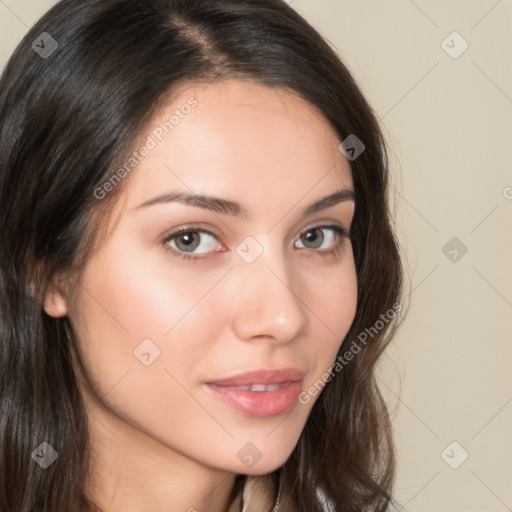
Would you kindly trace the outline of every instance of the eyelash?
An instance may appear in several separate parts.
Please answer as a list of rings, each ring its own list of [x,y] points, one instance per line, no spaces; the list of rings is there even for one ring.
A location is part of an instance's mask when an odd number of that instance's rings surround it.
[[[185,226],[178,229],[166,237],[162,242],[164,250],[173,256],[188,261],[192,261],[196,262],[208,259],[211,255],[211,252],[204,256],[191,256],[185,252],[177,251],[167,243],[185,233],[205,233],[214,237],[217,238],[216,234],[208,230],[197,227],[187,227]],[[318,225],[307,228],[300,235],[316,229],[332,229],[336,234],[338,239],[332,249],[320,250],[311,249],[312,252],[318,253],[326,257],[331,256],[337,256],[345,247],[347,240],[351,239],[351,234],[346,228],[336,225]]]

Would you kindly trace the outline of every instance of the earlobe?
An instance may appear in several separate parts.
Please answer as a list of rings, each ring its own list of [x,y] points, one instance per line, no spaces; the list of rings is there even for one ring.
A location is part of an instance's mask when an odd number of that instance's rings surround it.
[[[67,302],[61,289],[54,281],[50,282],[44,298],[44,309],[47,314],[55,318],[58,318],[66,316],[68,312]]]

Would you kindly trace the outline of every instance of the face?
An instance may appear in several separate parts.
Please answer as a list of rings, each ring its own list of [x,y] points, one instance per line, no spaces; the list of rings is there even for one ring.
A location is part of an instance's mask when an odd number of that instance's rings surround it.
[[[355,204],[348,194],[353,188],[349,164],[338,148],[340,141],[326,120],[308,103],[289,92],[242,80],[226,80],[221,83],[183,88],[151,122],[138,147],[137,164],[124,178],[122,196],[116,206],[116,223],[108,237],[86,265],[76,293],[49,296],[45,308],[50,315],[68,314],[93,388],[103,400],[90,410],[91,415],[101,410],[116,428],[195,462],[237,473],[260,474],[271,472],[286,461],[297,442],[318,395],[306,400],[297,400],[329,370],[356,312],[357,286],[351,242],[345,233],[350,228]]]

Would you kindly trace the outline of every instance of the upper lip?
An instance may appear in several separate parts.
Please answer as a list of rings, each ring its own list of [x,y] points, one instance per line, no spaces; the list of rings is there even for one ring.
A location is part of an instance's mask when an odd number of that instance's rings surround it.
[[[304,376],[304,372],[295,368],[282,368],[280,369],[263,369],[253,370],[231,376],[226,378],[208,382],[209,384],[213,384],[221,386],[239,386],[253,384],[266,384],[264,385],[279,384],[291,381],[300,381]]]

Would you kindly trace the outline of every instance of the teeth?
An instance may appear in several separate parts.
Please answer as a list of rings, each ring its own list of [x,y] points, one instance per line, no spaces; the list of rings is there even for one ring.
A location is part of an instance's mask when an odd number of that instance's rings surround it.
[[[274,385],[270,385],[266,386],[266,390],[269,391],[274,391],[280,389],[282,386],[282,384],[272,384]]]
[[[262,384],[255,384],[251,385],[251,391],[262,392],[268,391],[267,390],[267,386]]]
[[[258,392],[263,392],[274,391],[279,389],[285,384],[273,384],[269,385],[259,384],[253,384],[251,385],[237,386],[238,389],[249,391]]]

